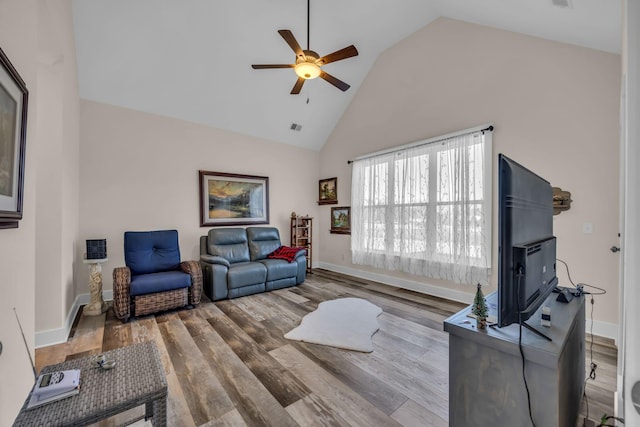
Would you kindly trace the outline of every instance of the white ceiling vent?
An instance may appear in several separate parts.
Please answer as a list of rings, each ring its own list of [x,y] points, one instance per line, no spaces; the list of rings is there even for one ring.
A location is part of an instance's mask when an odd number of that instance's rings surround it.
[[[555,6],[565,8],[573,8],[572,5],[572,0],[552,0],[552,4]]]
[[[290,127],[291,130],[297,131],[301,131],[302,126],[298,124],[294,123],[292,123]]]

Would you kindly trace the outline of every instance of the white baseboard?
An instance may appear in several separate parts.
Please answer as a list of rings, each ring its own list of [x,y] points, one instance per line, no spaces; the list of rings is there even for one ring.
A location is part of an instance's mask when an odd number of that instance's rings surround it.
[[[591,321],[587,313],[586,323],[585,328],[585,333],[591,333],[594,335],[603,337],[613,339],[617,346],[618,332],[618,325],[612,323],[595,320],[593,322],[593,331],[591,331]]]
[[[63,327],[44,331],[35,332],[35,348],[44,347],[65,342],[67,341],[74,321],[80,307],[89,303],[90,299],[90,294],[86,293],[77,296],[69,311]],[[109,301],[113,299],[113,290],[108,290],[103,292],[103,298],[105,301]]]
[[[322,262],[318,262],[314,267],[321,268],[339,273],[345,274],[360,278],[377,282],[434,296],[468,304],[472,303],[475,293],[475,288],[469,293],[458,291],[426,283],[407,280],[372,272],[364,271],[353,268]],[[593,335],[604,337],[612,339],[617,343],[618,331],[618,325],[616,324],[595,320],[593,321]],[[585,331],[591,334],[591,321],[588,315],[586,319]]]
[[[381,283],[391,286],[398,287],[434,296],[468,304],[472,303],[475,293],[475,287],[468,293],[442,287],[426,283],[408,280],[356,269],[352,268],[323,262],[319,262],[317,267],[332,271],[349,275],[356,277]]]

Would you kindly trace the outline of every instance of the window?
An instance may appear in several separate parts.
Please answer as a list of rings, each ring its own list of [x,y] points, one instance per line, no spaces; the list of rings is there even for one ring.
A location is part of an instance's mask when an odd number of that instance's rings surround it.
[[[356,160],[353,164],[352,183],[352,213],[351,238],[352,260],[355,263],[469,284],[487,283],[491,257],[491,132],[485,129],[450,137],[434,139],[402,147],[394,151],[377,154]]]

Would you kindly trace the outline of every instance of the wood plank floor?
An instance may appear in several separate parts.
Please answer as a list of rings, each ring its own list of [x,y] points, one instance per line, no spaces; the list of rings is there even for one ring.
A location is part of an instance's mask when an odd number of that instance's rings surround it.
[[[175,426],[446,426],[448,422],[448,336],[441,325],[445,318],[463,308],[462,304],[321,270],[315,270],[301,286],[215,303],[205,300],[196,309],[175,311],[138,318],[124,324],[114,318],[112,310],[101,316],[79,316],[68,342],[36,350],[37,369],[72,358],[82,357],[139,342],[154,340],[159,349],[169,388],[168,425]],[[346,296],[365,298],[384,310],[378,318],[381,329],[373,336],[374,352],[367,354],[286,340],[282,335],[299,324],[302,317],[315,309],[320,302]],[[596,379],[587,381],[588,408],[591,419],[600,418],[603,413],[612,414],[616,375],[616,348],[607,340],[595,339],[592,348],[587,340],[587,368],[591,362],[591,347],[594,361],[598,366]],[[129,418],[143,415],[143,407],[97,425],[103,426],[117,425]],[[583,400],[583,415],[587,410],[587,406]]]

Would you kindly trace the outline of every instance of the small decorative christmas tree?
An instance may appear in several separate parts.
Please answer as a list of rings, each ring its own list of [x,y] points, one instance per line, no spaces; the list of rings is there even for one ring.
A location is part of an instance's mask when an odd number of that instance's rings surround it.
[[[488,314],[488,308],[483,294],[481,289],[481,285],[478,283],[477,287],[477,291],[474,299],[472,309],[472,313],[476,316],[477,324],[478,329],[484,329],[486,326],[486,321]]]

